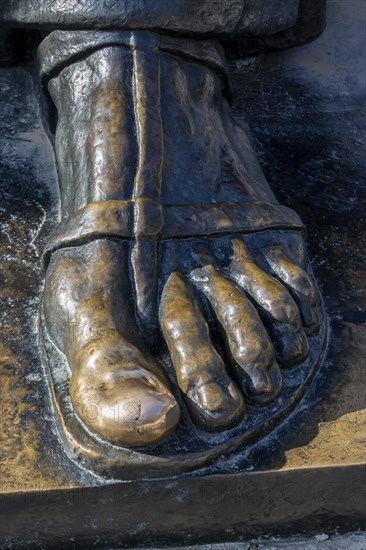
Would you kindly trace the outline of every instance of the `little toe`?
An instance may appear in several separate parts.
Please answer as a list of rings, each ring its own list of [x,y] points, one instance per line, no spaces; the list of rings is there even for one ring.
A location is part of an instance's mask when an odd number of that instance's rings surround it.
[[[192,417],[197,424],[209,431],[218,431],[227,429],[235,425],[243,418],[245,410],[244,398],[239,389],[227,373],[223,361],[215,349],[211,341],[207,324],[194,297],[192,289],[188,283],[177,273],[173,273],[165,285],[160,305],[160,321],[163,333],[169,349],[176,372],[179,386],[184,395]]]
[[[236,239],[232,242],[234,253],[233,260],[227,270],[228,275],[235,283],[246,291],[258,305],[263,317],[266,321],[277,348],[280,363],[285,366],[289,366],[303,362],[309,354],[309,344],[302,325],[299,309],[289,291],[280,283],[264,271],[254,262],[253,258],[245,244],[242,240]]]
[[[255,402],[259,404],[266,404],[276,399],[281,392],[283,385],[281,372],[275,359],[275,354],[273,346],[265,328],[254,307],[246,296],[239,291],[234,284],[217,272],[213,266],[209,265],[203,268],[194,270],[191,274],[191,280],[206,296],[211,304],[218,320],[225,332],[229,349],[236,363],[240,367],[239,372],[245,373],[243,384],[245,393]]]

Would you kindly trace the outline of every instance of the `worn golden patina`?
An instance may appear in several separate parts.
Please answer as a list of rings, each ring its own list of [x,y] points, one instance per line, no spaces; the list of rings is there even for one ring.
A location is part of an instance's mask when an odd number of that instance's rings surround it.
[[[231,40],[233,44],[263,30],[284,39],[282,33],[310,15],[302,3],[279,2],[277,8],[261,4],[253,21],[253,8],[241,0],[219,3],[207,0],[199,7],[186,0],[174,15],[164,4],[140,3],[139,7],[90,4],[87,18],[78,3],[69,20],[67,2],[58,5],[59,27],[54,31],[53,8],[48,0],[38,10],[38,25],[44,28],[38,49],[38,63],[47,111],[48,130],[53,134],[61,197],[61,220],[47,240],[43,255],[46,272],[40,317],[41,344],[55,413],[67,449],[101,474],[135,466],[157,474],[167,460],[166,474],[192,469],[265,433],[269,422],[278,423],[298,402],[319,366],[325,346],[326,321],[307,255],[302,221],[293,210],[278,203],[260,167],[246,130],[233,119],[229,103],[230,91],[227,57],[230,48],[222,39]],[[5,26],[17,22],[32,27],[33,15],[25,17],[17,1],[11,1],[0,19]],[[284,371],[287,367],[298,368],[298,384],[288,391]],[[205,432],[215,433],[219,438],[213,446]],[[245,423],[251,408],[257,420]],[[316,0],[317,14],[321,18],[322,0]],[[189,461],[185,461],[183,449],[189,449]],[[169,445],[171,434],[179,443]],[[125,451],[148,447],[147,451]],[[257,407],[267,408],[264,416]]]
[[[320,321],[318,292],[308,266],[300,219],[289,209],[278,205],[260,169],[245,131],[234,125],[221,84],[225,76],[225,61],[218,41],[202,41],[200,53],[191,39],[168,39],[150,32],[53,32],[43,42],[40,48],[41,72],[57,110],[56,150],[62,189],[63,219],[44,251],[47,270],[42,322],[45,338],[66,356],[71,373],[68,396],[76,418],[68,430],[71,437],[78,421],[98,437],[124,447],[146,447],[168,437],[180,421],[180,405],[170,383],[156,359],[159,326],[158,311],[160,303],[160,325],[190,414],[197,426],[215,433],[243,423],[245,403],[266,405],[275,401],[284,389],[280,367],[304,363],[309,353],[309,338],[318,333]],[[219,350],[209,331],[218,322],[227,348]],[[216,321],[200,308],[204,298],[210,302]],[[311,362],[321,353],[321,335]],[[51,370],[57,369],[57,359],[50,360]],[[64,328],[73,325],[72,337]],[[81,58],[73,60],[76,51],[80,51]]]
[[[256,538],[260,535],[359,529],[364,518],[365,407],[364,376],[364,214],[360,209],[363,157],[360,112],[355,94],[340,99],[311,72],[316,88],[304,85],[311,63],[319,69],[319,59],[332,60],[345,50],[339,66],[350,71],[347,83],[355,83],[348,40],[341,34],[306,51],[306,69],[303,48],[273,64],[271,55],[232,74],[235,123],[232,123],[228,77],[217,31],[202,40],[202,27],[215,19],[195,16],[195,39],[184,37],[188,24],[176,13],[152,34],[126,32],[119,9],[133,10],[135,2],[78,2],[58,20],[54,2],[8,1],[0,13],[0,24],[42,28],[40,67],[51,132],[56,132],[57,175],[52,137],[41,123],[36,78],[31,77],[29,64],[0,69],[0,174],[2,178],[0,296],[2,303],[0,371],[0,548],[156,546]],[[275,27],[284,18],[278,0],[276,17],[255,28],[253,16],[250,39],[244,34],[225,43],[226,53],[237,48],[248,55],[303,39],[316,24],[315,1],[291,2],[291,10],[299,10],[299,20],[291,29]],[[297,210],[307,225],[308,239],[323,306],[307,257],[302,222],[294,211],[277,203],[261,172],[241,118],[244,110],[263,148],[262,161],[280,200]],[[13,33],[0,57],[16,64]],[[205,1],[194,4],[201,15],[225,3]],[[247,1],[250,10],[270,10],[274,3]],[[238,10],[231,11],[230,29],[239,29]],[[350,11],[341,1],[348,35]],[[147,181],[143,171],[147,166],[157,177]],[[145,0],[137,3],[144,9],[159,5]],[[122,32],[111,31],[110,13]],[[58,183],[61,188],[62,209],[58,203]],[[304,18],[304,4],[313,5]]]

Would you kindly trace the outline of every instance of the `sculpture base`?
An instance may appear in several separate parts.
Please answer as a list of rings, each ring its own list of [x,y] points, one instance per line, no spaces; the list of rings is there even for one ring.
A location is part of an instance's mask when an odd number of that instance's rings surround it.
[[[39,489],[31,492],[9,495],[2,499],[1,532],[3,548],[9,548],[11,543],[16,548],[40,547],[45,548],[111,548],[142,545],[164,545],[208,543],[216,541],[234,541],[267,535],[285,536],[292,533],[356,530],[363,526],[364,502],[361,487],[365,477],[362,465],[301,468],[283,472],[263,472],[195,477],[176,480],[149,481],[76,488],[64,487],[57,490]]]
[[[0,166],[3,194],[0,212],[2,229],[0,244],[2,254],[1,291],[3,310],[0,356],[0,428],[1,456],[0,547],[87,547],[91,545],[102,548],[141,544],[176,544],[236,540],[262,535],[356,529],[364,526],[365,492],[364,426],[366,415],[364,383],[365,337],[365,300],[363,262],[364,214],[361,207],[364,190],[362,174],[363,154],[362,84],[349,90],[348,78],[357,73],[357,54],[352,49],[364,26],[359,14],[362,2],[353,0],[354,9],[348,10],[344,2],[334,3],[335,13],[324,36],[311,46],[270,57],[248,72],[246,63],[233,77],[237,116],[244,114],[260,147],[263,167],[280,201],[296,210],[307,225],[312,263],[320,285],[330,323],[329,345],[324,362],[304,399],[282,425],[265,438],[232,458],[219,460],[212,466],[179,477],[125,482],[106,481],[80,467],[65,454],[52,414],[37,339],[37,311],[43,276],[39,254],[54,223],[58,200],[55,163],[51,146],[40,125],[36,91],[26,67],[0,70],[0,125],[2,132]],[[326,52],[330,52],[323,72],[317,61]]]

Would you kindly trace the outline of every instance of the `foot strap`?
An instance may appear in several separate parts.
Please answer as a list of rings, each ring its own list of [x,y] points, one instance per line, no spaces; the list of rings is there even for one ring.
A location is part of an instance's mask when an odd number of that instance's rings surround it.
[[[153,241],[173,239],[195,238],[233,234],[243,234],[266,230],[275,230],[284,229],[301,230],[305,228],[298,215],[291,209],[282,205],[263,202],[232,202],[201,204],[161,206],[155,199],[138,198],[132,201],[110,201],[91,203],[63,220],[57,227],[44,250],[44,257],[46,265],[53,251],[65,247],[79,246],[94,239],[105,238],[116,238],[130,240],[136,239],[136,233],[139,238]]]

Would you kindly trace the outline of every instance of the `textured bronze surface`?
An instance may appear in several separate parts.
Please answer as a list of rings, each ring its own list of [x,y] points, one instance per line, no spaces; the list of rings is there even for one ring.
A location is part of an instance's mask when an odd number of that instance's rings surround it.
[[[364,516],[364,360],[363,229],[361,159],[356,141],[362,127],[356,111],[334,118],[311,88],[300,97],[291,69],[282,72],[264,60],[254,71],[235,74],[233,81],[238,117],[244,109],[267,153],[264,160],[279,199],[299,211],[308,228],[311,256],[330,320],[331,337],[322,368],[317,372],[324,348],[326,324],[296,215],[288,227],[280,224],[263,233],[226,216],[235,195],[242,213],[249,204],[276,204],[267,188],[244,130],[233,129],[243,153],[225,139],[233,131],[225,114],[225,132],[211,132],[218,127],[219,83],[204,63],[184,63],[176,52],[160,58],[161,81],[186,77],[184,93],[168,94],[166,86],[161,87],[166,151],[160,209],[143,198],[128,206],[127,235],[120,235],[117,211],[115,234],[97,231],[82,241],[82,229],[70,246],[53,247],[50,254],[45,307],[36,326],[43,277],[40,266],[41,252],[56,224],[57,180],[52,147],[41,126],[34,85],[24,68],[3,69],[0,74],[3,98],[0,121],[7,138],[1,143],[4,198],[2,216],[2,296],[4,303],[1,364],[1,535],[3,548],[22,543],[57,548],[67,543],[79,548],[92,543],[102,546],[171,541],[183,542],[190,533],[197,541],[233,539],[253,534],[360,527]],[[66,161],[60,172],[65,220],[87,206],[108,200],[129,204],[138,150],[134,137],[132,88],[111,83],[111,75],[131,83],[131,53],[110,45],[62,69],[63,85],[70,83],[69,95],[58,99],[65,116],[65,127],[60,126],[62,148],[78,140],[74,164]],[[160,317],[164,338],[143,341],[135,317],[128,241],[136,234],[151,241],[163,235],[171,212],[177,221],[186,214],[189,222],[197,211],[206,219],[204,228],[186,239],[164,238],[158,248]],[[206,186],[196,185],[202,178],[202,164],[187,161],[180,141],[174,149],[177,124],[174,112],[191,116],[189,126],[180,127],[190,155],[202,143],[210,161],[204,170]],[[203,474],[156,481],[106,483],[100,476],[132,480],[168,476],[200,468]],[[95,104],[101,115],[87,141],[79,133],[84,117]],[[127,373],[135,395],[139,386],[150,385],[142,395],[143,411],[123,395]],[[124,152],[116,165],[125,174],[115,187],[115,166],[99,164],[99,155],[115,155],[117,150]],[[236,230],[215,232],[215,223],[206,215],[210,198],[216,201],[211,210]],[[159,444],[133,450],[124,447],[156,441],[173,430],[179,419],[178,406],[182,417],[174,432]],[[89,87],[71,83],[77,73],[96,76]],[[310,106],[318,112],[312,124],[300,125]],[[43,366],[36,339],[42,325],[44,333]],[[284,97],[298,108],[284,114],[280,107]],[[53,73],[50,87],[57,102],[58,76]],[[136,424],[143,413],[145,429],[137,436]],[[83,99],[76,110],[70,100],[77,94]],[[106,369],[94,369],[93,357],[97,356]],[[283,394],[272,402],[283,377]],[[308,154],[312,160],[309,166],[301,164]],[[268,90],[268,78],[274,82],[274,90]],[[217,167],[223,184],[217,187]],[[149,215],[150,207],[164,215]],[[217,156],[217,143],[225,152]],[[320,199],[314,204],[314,187]]]
[[[228,79],[207,62],[206,50],[222,54],[219,42],[211,41],[201,58],[191,39],[179,39],[171,52],[158,32],[55,32],[47,36],[39,51],[40,68],[56,109],[55,151],[61,183],[62,220],[45,249],[47,273],[41,320],[44,337],[44,357],[51,371],[50,383],[67,446],[94,461],[97,471],[105,473],[114,463],[119,475],[134,475],[124,452],[108,447],[108,442],[125,448],[151,446],[170,435],[176,429],[180,416],[177,398],[146,372],[156,371],[163,343],[159,333],[158,311],[161,292],[160,323],[178,379],[169,368],[173,389],[178,384],[189,407],[181,426],[186,433],[176,446],[176,461],[169,445],[131,458],[151,473],[155,463],[157,475],[164,456],[172,464],[165,473],[193,468],[219,455],[224,448],[237,449],[258,429],[264,434],[265,423],[244,428],[244,393],[249,403],[265,406],[280,398],[284,385],[276,354],[284,366],[304,363],[294,394],[287,393],[266,418],[278,423],[295,404],[320,365],[326,335],[324,314],[322,330],[313,344],[311,355],[303,326],[311,337],[319,331],[320,302],[306,254],[301,221],[290,209],[278,206],[258,163],[246,131],[233,122],[222,84]],[[254,305],[246,295],[247,287],[235,276],[231,277],[228,263],[246,268],[241,256],[250,256],[254,270],[248,275],[258,287]],[[204,450],[204,436],[184,427],[190,413],[197,426],[213,433],[238,428],[214,446],[208,439]],[[268,308],[277,314],[264,316],[262,294],[267,293]],[[53,352],[52,344],[67,357],[67,365]],[[208,332],[220,329],[223,337],[212,340]],[[215,315],[201,309],[206,297]],[[182,299],[180,318],[173,310]],[[184,447],[191,459],[184,465]],[[249,233],[239,241],[231,236]],[[194,366],[191,357],[196,337]],[[195,298],[190,285],[199,291]],[[195,337],[191,325],[198,331]]]
[[[133,2],[106,1],[90,0],[87,4],[76,0],[63,0],[56,5],[50,0],[44,0],[36,4],[30,0],[9,0],[3,8],[1,18],[3,23],[13,26],[17,25],[34,27],[59,28],[63,26],[67,28],[134,28],[168,30],[188,34],[197,34],[214,33],[224,36],[254,34],[270,34],[291,27],[297,22],[299,0],[289,3],[283,0],[277,1],[274,6],[266,3],[259,5],[253,0],[229,0],[223,1],[203,0],[198,4],[193,0],[184,0],[173,6],[165,0],[156,0],[153,4],[147,0],[140,0],[137,5]]]

